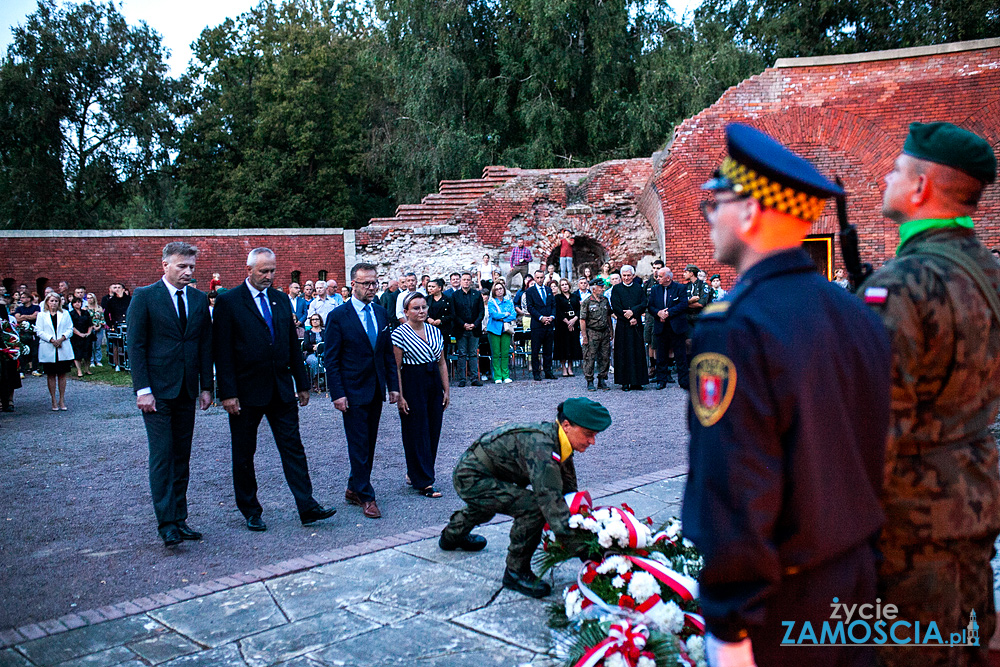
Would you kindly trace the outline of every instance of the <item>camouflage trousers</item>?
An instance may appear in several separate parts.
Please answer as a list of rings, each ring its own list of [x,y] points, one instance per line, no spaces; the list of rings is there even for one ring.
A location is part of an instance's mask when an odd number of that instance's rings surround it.
[[[598,378],[607,380],[608,376],[611,356],[611,331],[599,331],[588,329],[587,334],[588,341],[584,348],[584,375],[588,381],[593,380],[596,362]]]
[[[477,526],[490,521],[497,513],[513,517],[507,560],[507,566],[511,571],[524,572],[529,570],[532,556],[540,543],[545,520],[533,491],[495,478],[472,453],[466,452],[460,457],[453,474],[453,481],[457,495],[466,502],[467,507],[454,512],[442,534],[446,539],[457,540],[467,535]]]
[[[996,627],[993,574],[990,563],[994,553],[994,540],[990,538],[945,540],[940,542],[891,542],[884,537],[880,544],[884,557],[879,573],[878,590],[882,605],[891,604],[898,606],[898,620],[919,621],[923,633],[932,621],[936,623],[943,639],[947,642],[952,632],[960,632],[970,624],[970,613],[974,609],[979,633],[979,645],[941,648],[887,646],[877,649],[879,664],[888,667],[959,667],[988,665],[988,645]],[[913,633],[901,627],[896,634],[899,638],[912,637]]]

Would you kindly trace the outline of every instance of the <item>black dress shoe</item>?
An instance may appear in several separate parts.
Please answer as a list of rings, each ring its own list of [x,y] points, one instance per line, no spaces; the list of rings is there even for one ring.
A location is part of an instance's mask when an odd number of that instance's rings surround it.
[[[631,390],[631,385],[622,385],[622,391],[624,391],[626,392]]]
[[[300,517],[302,525],[306,526],[316,522],[322,520],[332,517],[336,513],[336,509],[332,508],[324,508],[321,506],[317,506],[317,507],[301,514]]]
[[[522,573],[517,573],[506,568],[503,577],[503,586],[505,587],[533,598],[540,598],[548,596],[551,592],[551,586],[547,583],[542,581],[530,571]]]
[[[463,379],[459,381],[458,386],[461,387],[465,387],[466,385],[466,380]]]
[[[481,380],[477,379],[471,382],[471,386],[476,387],[481,387],[483,386],[483,382]]]
[[[173,526],[165,529],[161,535],[164,543],[165,547],[170,548],[176,547],[178,545],[182,542],[182,537],[177,527]]]
[[[543,378],[539,375],[534,375],[533,378],[534,381],[541,381],[542,379]]]
[[[553,374],[554,373],[548,372],[546,373],[545,374],[545,379],[546,379],[554,380],[558,378]]]
[[[593,380],[587,380],[587,390],[590,391],[596,391],[595,385]]]
[[[658,382],[656,386],[657,391],[658,390],[662,390],[666,388],[666,382]]]
[[[484,536],[469,534],[457,540],[447,540],[443,533],[439,540],[439,546],[442,550],[451,551],[458,549],[472,552],[481,551],[487,544],[487,540]]]
[[[260,515],[252,515],[246,518],[246,522],[247,528],[252,531],[259,532],[266,531],[266,525]]]
[[[184,521],[178,522],[177,527],[178,532],[182,540],[194,541],[201,540],[203,537],[202,533],[196,531],[190,528]]]

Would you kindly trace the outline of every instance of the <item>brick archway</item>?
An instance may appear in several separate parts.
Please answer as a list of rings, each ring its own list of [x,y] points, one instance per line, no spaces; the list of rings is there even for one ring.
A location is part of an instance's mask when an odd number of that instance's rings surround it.
[[[577,235],[573,247],[574,269],[574,277],[581,275],[584,267],[590,267],[594,276],[599,273],[601,265],[609,260],[609,254],[603,245],[597,240],[589,236]],[[558,241],[547,255],[547,264],[554,264],[559,270],[559,261],[560,245]]]

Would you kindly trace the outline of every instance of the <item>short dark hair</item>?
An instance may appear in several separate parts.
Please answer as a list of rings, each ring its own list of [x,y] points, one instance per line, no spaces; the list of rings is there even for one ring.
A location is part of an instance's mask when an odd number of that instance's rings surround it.
[[[449,276],[449,278],[455,276],[459,276],[459,278],[462,274],[458,272],[452,272]]]
[[[371,263],[363,262],[359,262],[352,267],[350,271],[350,279],[354,280],[358,271],[378,271],[375,265]]]
[[[655,267],[661,268],[665,266],[665,265],[664,261],[660,259],[657,259],[652,262],[652,265]]]
[[[429,281],[436,284],[443,289],[445,285],[445,283],[444,279],[439,277]]]
[[[192,257],[197,255],[198,249],[193,245],[180,241],[174,241],[166,244],[162,250],[162,260],[165,261],[170,257],[177,255],[184,257]],[[116,285],[121,283],[112,283]]]
[[[471,272],[466,271],[460,274],[463,277],[467,275],[471,278],[472,276]]]

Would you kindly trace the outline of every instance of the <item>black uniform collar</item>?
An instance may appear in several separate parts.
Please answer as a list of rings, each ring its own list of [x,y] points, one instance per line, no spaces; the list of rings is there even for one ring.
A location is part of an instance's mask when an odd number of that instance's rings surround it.
[[[793,248],[767,257],[751,267],[741,276],[737,284],[748,283],[756,283],[781,274],[811,271],[815,271],[815,264],[810,256],[802,248]]]

